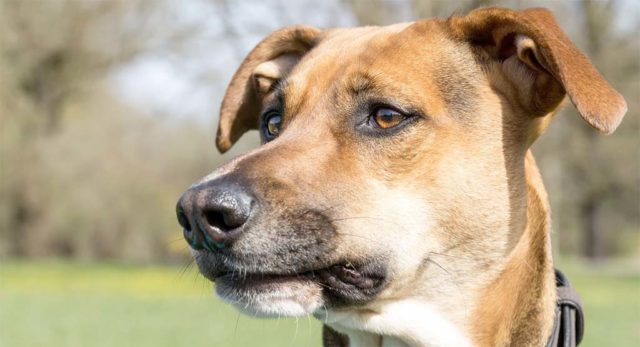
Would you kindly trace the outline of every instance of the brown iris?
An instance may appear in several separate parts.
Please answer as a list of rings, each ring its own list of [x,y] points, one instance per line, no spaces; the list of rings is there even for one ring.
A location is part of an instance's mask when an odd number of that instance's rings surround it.
[[[372,117],[377,126],[382,129],[387,129],[395,127],[401,124],[406,118],[403,114],[399,112],[392,109],[385,108],[381,108],[376,110]]]
[[[265,125],[266,135],[267,139],[271,139],[277,137],[281,129],[282,123],[282,118],[280,114],[275,112],[270,113],[265,120]]]

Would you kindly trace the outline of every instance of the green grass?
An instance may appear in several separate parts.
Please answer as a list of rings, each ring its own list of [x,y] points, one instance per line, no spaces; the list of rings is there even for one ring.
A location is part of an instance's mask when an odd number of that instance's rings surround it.
[[[191,270],[184,273],[177,267],[146,267],[104,264],[83,264],[63,262],[20,262],[0,263],[0,347],[77,346],[157,347],[166,346],[230,346],[234,347],[249,346],[320,346],[320,324],[313,319],[301,319],[259,320],[240,315],[231,307],[213,297],[211,285]],[[606,268],[589,268],[574,262],[560,263],[586,302],[587,325],[584,346],[640,346],[640,279],[637,269],[614,274]]]
[[[285,319],[261,320],[239,315],[232,307],[217,300],[212,293],[212,286],[192,270],[182,274],[180,268],[168,267],[136,267],[119,265],[29,262],[0,263],[0,347],[72,347],[133,346],[137,347],[186,346],[271,346],[275,347],[298,346],[320,346],[320,324],[313,319]]]
[[[582,297],[585,315],[585,337],[582,346],[587,347],[613,346],[618,347],[635,347],[640,346],[640,268],[637,262],[610,263],[605,265],[593,265],[589,266],[572,261],[560,261],[558,266],[568,275],[572,285]]]

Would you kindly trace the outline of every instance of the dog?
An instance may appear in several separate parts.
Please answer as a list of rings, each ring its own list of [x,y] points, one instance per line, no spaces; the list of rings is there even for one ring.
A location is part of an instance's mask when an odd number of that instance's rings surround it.
[[[586,123],[604,134],[615,131],[627,109],[625,102],[562,31],[550,11],[543,9],[513,10],[501,8],[481,8],[464,15],[385,26],[322,30],[305,26],[291,26],[272,33],[249,53],[231,80],[222,103],[216,145],[224,153],[246,132],[258,129],[263,145],[230,161],[188,189],[179,200],[176,212],[201,273],[214,282],[218,296],[249,315],[270,317],[313,315],[324,323],[323,346],[544,346],[551,332],[555,314],[556,296],[550,240],[549,203],[530,147],[545,130],[568,95]]]

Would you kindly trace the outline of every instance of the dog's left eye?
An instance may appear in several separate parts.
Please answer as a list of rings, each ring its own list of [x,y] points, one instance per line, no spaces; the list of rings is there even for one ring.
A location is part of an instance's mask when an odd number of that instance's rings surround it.
[[[369,125],[376,127],[383,130],[393,128],[399,125],[409,117],[395,110],[388,108],[379,108],[372,113],[369,119]]]
[[[282,123],[282,117],[280,113],[276,111],[269,111],[264,117],[263,126],[263,130],[264,136],[266,140],[271,140],[278,136],[281,129]]]

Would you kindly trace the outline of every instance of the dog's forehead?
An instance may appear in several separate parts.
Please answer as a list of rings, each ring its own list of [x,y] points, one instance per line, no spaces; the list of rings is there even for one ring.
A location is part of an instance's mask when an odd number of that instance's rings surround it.
[[[404,23],[399,23],[387,26],[367,26],[351,28],[338,28],[325,30],[319,47],[331,46],[336,47],[352,47],[367,45],[375,41],[388,41],[388,37],[401,32],[416,22],[406,22]]]
[[[334,77],[347,68],[369,63],[367,58],[376,55],[385,46],[391,45],[394,41],[389,39],[390,36],[396,35],[412,23],[401,23],[395,25],[383,27],[365,27],[330,29],[325,31],[319,44],[309,53],[304,57],[287,79],[288,91],[293,92],[300,89],[308,82],[313,82],[315,89],[321,89],[335,81]]]
[[[429,111],[436,114],[445,112],[449,101],[443,93],[452,94],[452,86],[462,86],[467,84],[458,82],[470,75],[468,60],[459,58],[464,51],[449,36],[439,20],[402,23],[389,26],[331,29],[324,32],[319,44],[307,54],[287,77],[282,89],[285,95],[286,106],[291,114],[297,114],[304,106],[321,105],[323,100],[334,106],[340,104],[335,101],[352,91],[372,85],[387,96],[400,97],[422,105],[428,105]]]
[[[365,65],[369,69],[378,60],[386,54],[396,52],[415,36],[408,28],[414,25],[414,21],[386,26],[373,26],[350,28],[341,28],[325,30],[318,45],[303,58],[291,75],[292,79],[289,83],[295,83],[304,78],[321,71],[325,80],[330,81],[329,74],[337,71],[344,72],[345,68],[354,67]]]

